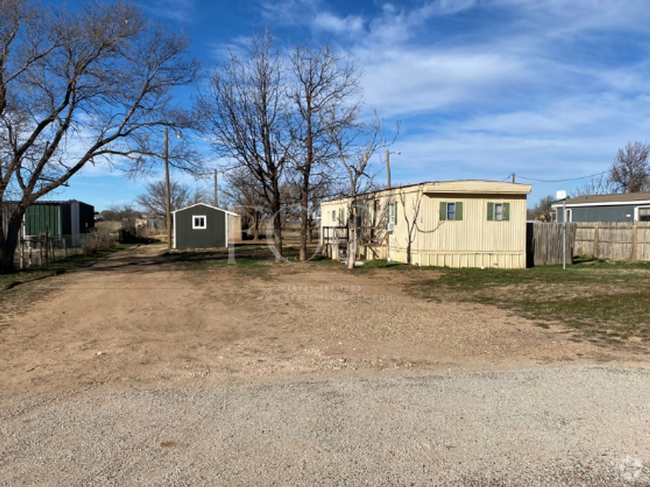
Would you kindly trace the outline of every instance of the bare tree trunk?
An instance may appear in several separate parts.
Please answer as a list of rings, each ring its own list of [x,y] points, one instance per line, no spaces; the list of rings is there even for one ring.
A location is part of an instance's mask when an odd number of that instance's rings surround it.
[[[275,259],[276,263],[283,262],[283,248],[282,231],[281,208],[281,199],[277,180],[275,180],[273,189],[274,193],[272,202],[274,238],[274,243],[276,250]]]
[[[348,251],[348,269],[353,269],[355,265],[357,252],[357,233],[356,229],[353,225],[349,230]]]
[[[0,232],[0,274],[10,273],[15,271],[14,257],[20,234],[24,212],[25,210],[19,206],[13,212],[8,222],[8,228],[4,229],[4,238],[1,236],[2,232]]]
[[[348,269],[353,269],[355,265],[357,252],[357,228],[356,223],[357,219],[356,210],[356,199],[352,198],[350,206],[348,225]]]
[[[303,181],[303,185],[301,191],[301,239],[299,253],[299,261],[307,261],[307,243],[309,239],[310,226],[309,223],[309,182],[307,176]]]
[[[253,218],[253,228],[252,226],[253,234],[253,239],[257,241],[258,239],[259,241],[260,228],[259,230],[260,224],[260,214],[256,211],[255,214]]]

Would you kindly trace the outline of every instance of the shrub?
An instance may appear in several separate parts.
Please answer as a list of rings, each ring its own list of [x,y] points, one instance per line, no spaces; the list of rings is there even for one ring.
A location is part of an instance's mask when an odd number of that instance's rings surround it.
[[[117,243],[113,234],[107,229],[98,228],[87,235],[86,240],[83,246],[83,253],[87,256],[102,252],[110,251],[116,247]]]

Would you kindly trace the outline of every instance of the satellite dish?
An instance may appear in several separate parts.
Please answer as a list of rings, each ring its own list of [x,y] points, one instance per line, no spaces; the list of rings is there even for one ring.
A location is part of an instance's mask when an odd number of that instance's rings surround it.
[[[556,191],[556,195],[555,196],[556,200],[563,200],[567,198],[567,192],[564,190],[558,190],[560,191]]]

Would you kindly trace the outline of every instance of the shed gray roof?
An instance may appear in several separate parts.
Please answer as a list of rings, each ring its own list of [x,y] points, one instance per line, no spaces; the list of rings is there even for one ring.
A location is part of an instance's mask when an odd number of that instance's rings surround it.
[[[190,209],[194,207],[201,206],[207,207],[215,210],[222,211],[227,214],[237,217],[241,216],[240,215],[230,211],[211,205],[204,203],[197,203],[192,205],[191,205],[172,211],[172,213],[175,213],[183,211]]]
[[[646,202],[650,200],[650,192],[639,192],[635,193],[616,194],[598,195],[590,195],[571,198],[566,200],[566,205],[589,205],[602,203],[603,204],[614,204],[621,205],[619,204]],[[558,206],[562,203],[557,202],[552,206]]]

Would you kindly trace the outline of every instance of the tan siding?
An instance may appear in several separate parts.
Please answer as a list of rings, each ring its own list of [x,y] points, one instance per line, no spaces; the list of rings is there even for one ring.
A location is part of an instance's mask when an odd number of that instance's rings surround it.
[[[389,241],[389,249],[381,249],[381,256],[390,254],[391,261],[408,262],[409,226],[413,224],[417,212],[417,230],[411,234],[411,258],[413,264],[455,267],[484,267],[523,268],[526,263],[526,195],[480,195],[476,196],[465,194],[423,194],[423,185],[401,189],[389,190],[361,197],[369,209],[374,197],[380,201],[380,209],[385,209],[390,202],[398,202],[397,222]],[[459,221],[439,221],[440,202],[463,202],[463,219]],[[509,221],[487,221],[487,206],[489,202],[510,204]],[[347,209],[348,200],[337,200],[323,204],[323,214],[329,213],[329,218],[324,219],[324,226],[331,225],[331,209],[343,207]],[[368,211],[366,221],[362,221],[362,226],[371,226],[372,211]],[[361,257],[369,259],[370,252],[365,252]]]

